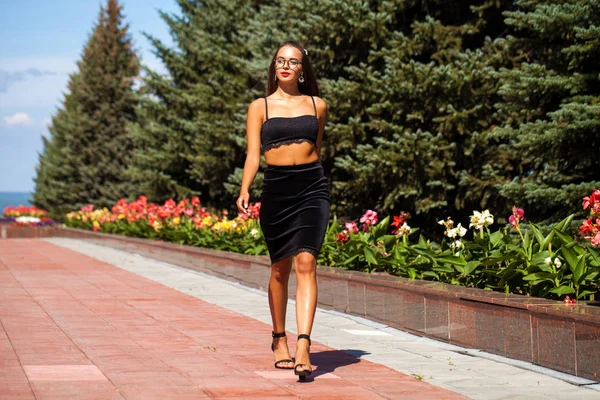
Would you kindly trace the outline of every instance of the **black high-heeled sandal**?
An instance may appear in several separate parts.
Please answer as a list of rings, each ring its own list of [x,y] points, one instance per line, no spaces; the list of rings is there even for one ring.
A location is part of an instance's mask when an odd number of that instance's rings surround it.
[[[294,371],[295,375],[299,376],[299,381],[303,381],[307,378],[305,377],[311,375],[312,371],[313,370],[298,369],[298,367],[302,367],[309,366],[310,368],[310,365],[304,364],[298,364],[294,366]],[[297,336],[297,340],[304,339],[308,340],[309,346],[311,345],[311,340],[309,335],[305,334],[301,334]]]
[[[275,368],[282,369],[293,369],[293,367],[284,367],[280,366],[280,364],[285,363],[292,363],[295,361],[292,359],[281,359],[283,360],[279,360],[274,363]],[[285,331],[281,333],[276,333],[272,330],[272,337],[275,338],[279,338],[286,337],[286,335]],[[271,348],[271,349],[274,353],[274,343],[272,343]]]

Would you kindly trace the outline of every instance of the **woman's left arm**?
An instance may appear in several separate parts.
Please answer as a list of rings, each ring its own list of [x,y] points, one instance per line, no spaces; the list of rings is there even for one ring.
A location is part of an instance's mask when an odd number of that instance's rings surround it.
[[[317,146],[317,153],[320,160],[321,156],[321,146],[323,138],[325,126],[327,121],[327,103],[322,99],[318,97],[315,97],[315,101],[317,112],[317,116],[319,124],[319,128],[316,146]]]

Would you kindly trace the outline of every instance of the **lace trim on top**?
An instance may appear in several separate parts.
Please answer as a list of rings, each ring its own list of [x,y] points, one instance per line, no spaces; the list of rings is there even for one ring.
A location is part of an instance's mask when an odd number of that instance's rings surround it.
[[[305,138],[297,138],[293,139],[290,139],[268,144],[262,147],[263,152],[271,149],[278,148],[282,146],[287,145],[303,143],[308,143],[312,144],[312,146],[316,148],[315,142],[314,144],[312,140]]]

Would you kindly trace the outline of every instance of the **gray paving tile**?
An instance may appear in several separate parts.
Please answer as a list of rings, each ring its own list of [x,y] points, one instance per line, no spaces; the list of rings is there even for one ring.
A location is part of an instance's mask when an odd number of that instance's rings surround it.
[[[329,310],[318,309],[312,336],[315,340],[334,348],[356,354],[365,354],[364,358],[389,367],[406,374],[417,374],[429,383],[464,395],[474,399],[496,400],[509,399],[600,399],[600,385],[592,385],[588,388],[566,382],[569,381],[579,384],[592,382],[525,363],[507,359],[476,350],[468,349],[409,334],[375,322]],[[271,323],[266,293],[208,275],[137,255],[77,240],[62,238],[49,238],[48,241],[88,255],[219,306],[266,323]],[[287,327],[290,332],[295,332],[295,303],[291,300],[288,304]],[[364,336],[350,333],[342,329],[355,330],[381,330],[390,336]]]

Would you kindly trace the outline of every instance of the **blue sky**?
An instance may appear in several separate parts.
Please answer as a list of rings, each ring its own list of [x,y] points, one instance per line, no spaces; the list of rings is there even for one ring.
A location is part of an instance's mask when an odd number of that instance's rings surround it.
[[[106,0],[63,0],[59,1],[37,0],[22,0],[16,1],[0,0],[0,192],[29,192],[34,190],[33,178],[38,160],[38,152],[42,151],[42,135],[48,135],[47,125],[61,103],[67,87],[69,73],[74,72],[84,46],[97,20],[101,3],[105,6]],[[160,62],[152,53],[152,48],[141,32],[146,32],[168,43],[172,43],[167,27],[158,14],[158,9],[170,13],[179,13],[175,0],[121,0],[124,10],[125,21],[129,24],[129,31],[144,65],[159,71],[164,70]]]

